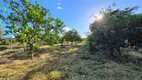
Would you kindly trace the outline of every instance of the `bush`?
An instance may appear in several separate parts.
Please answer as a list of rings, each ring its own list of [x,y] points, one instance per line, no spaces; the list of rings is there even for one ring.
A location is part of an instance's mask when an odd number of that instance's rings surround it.
[[[141,19],[139,14],[133,14],[133,10],[134,10],[138,7],[127,8],[123,10],[119,10],[119,9],[114,10],[113,8],[109,7],[105,9],[107,10],[100,11],[100,15],[103,15],[103,19],[98,19],[96,15],[95,17],[95,21],[90,25],[90,29],[91,33],[88,37],[88,42],[89,50],[91,53],[95,53],[97,51],[102,51],[106,52],[107,49],[112,56],[112,54],[116,56],[121,56],[121,54],[120,47],[124,47],[126,45],[133,44],[132,42],[135,36],[137,36],[136,26],[140,26],[140,21],[142,21],[142,16],[141,14]],[[139,22],[137,22],[133,20],[137,20]],[[136,43],[135,45],[137,45]]]

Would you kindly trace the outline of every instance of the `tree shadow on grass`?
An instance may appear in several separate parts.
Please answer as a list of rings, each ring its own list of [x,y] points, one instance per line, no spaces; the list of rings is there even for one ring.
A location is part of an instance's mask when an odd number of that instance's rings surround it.
[[[44,76],[45,74],[47,78],[49,74],[52,70],[53,71],[57,69],[57,63],[54,63],[57,61],[45,61],[44,64],[39,64],[41,65],[37,68],[30,70],[32,71],[27,72],[27,73],[23,78],[23,80],[29,80],[35,76],[35,74],[39,72],[44,74]],[[59,66],[58,65],[58,67],[59,67]]]
[[[32,78],[36,77],[36,75],[35,77],[36,73],[42,73],[43,74],[47,76],[45,77],[49,80],[67,80],[68,76],[69,75],[65,72],[67,71],[66,67],[68,66],[68,67],[70,66],[63,63],[65,62],[62,63],[60,59],[54,59],[56,60],[48,61],[48,60],[43,63],[45,64],[42,64],[37,68],[30,71],[23,77],[23,80],[30,80]],[[70,72],[72,70],[71,68]],[[68,69],[70,69],[69,67]],[[40,77],[42,77],[41,75]]]
[[[47,76],[46,77],[50,80],[67,80],[71,75],[69,75],[75,71],[74,65],[77,65],[78,64],[77,57],[78,56],[74,55],[71,54],[75,54],[73,53],[77,54],[77,53],[79,49],[76,50],[70,54],[61,54],[61,52],[65,52],[66,51],[68,52],[70,48],[80,48],[80,46],[72,46],[64,48],[60,48],[62,47],[60,46],[50,49],[50,48],[47,49],[46,47],[45,50],[46,48],[48,52],[49,50],[52,55],[52,51],[54,53],[56,49],[58,52],[58,54],[55,53],[56,55],[52,57],[52,59],[51,60],[47,60],[47,58],[43,63],[42,65],[41,63],[39,67],[28,72],[23,78],[23,80],[29,80],[35,76],[38,72],[43,74]],[[60,78],[55,77],[57,78],[51,79],[54,77],[51,77],[52,75],[57,76]]]
[[[29,55],[25,52],[20,52],[16,51],[11,54],[10,52],[10,56],[9,54],[8,59],[17,60],[25,60],[30,59]]]
[[[37,71],[38,70],[32,70],[28,72],[23,78],[23,80],[30,80],[30,77],[34,75]]]
[[[25,47],[12,47],[12,49],[20,49]]]
[[[109,60],[112,61],[117,62],[119,65],[119,62],[113,60],[115,59],[106,59],[104,58],[106,57],[101,57],[101,55],[93,54],[95,55],[89,54],[87,51],[89,50],[84,46],[80,45],[76,45],[68,48],[66,47],[65,49],[58,46],[58,47],[50,49],[50,48],[45,48],[45,50],[47,49],[47,51],[52,50],[49,52],[53,52],[53,54],[56,49],[60,55],[57,55],[58,58],[51,61],[48,61],[48,60],[44,62],[45,63],[41,65],[37,68],[30,71],[23,77],[23,80],[29,80],[33,77],[34,77],[37,72],[38,72],[42,73],[48,77],[49,74],[54,71],[57,71],[65,73],[66,74],[61,75],[60,79],[58,80],[67,80],[69,76],[70,77],[74,77],[74,76],[77,72],[75,73],[74,71],[78,70],[74,68],[74,65],[79,65],[77,60],[75,59],[78,58],[80,58],[80,60],[85,62],[84,66],[86,66],[91,69],[98,70],[98,68],[101,69],[111,68],[115,66],[110,67],[105,65],[106,63],[110,64],[108,62]],[[78,55],[66,54],[61,54],[59,53],[64,51],[64,52],[69,50],[71,48],[79,48],[73,52],[70,53],[75,53]],[[73,73],[73,76],[69,74]],[[100,76],[103,76],[103,74],[100,74]],[[50,79],[48,80],[54,80],[52,79],[48,78]],[[106,73],[107,74],[110,72]],[[85,79],[88,80],[90,79]],[[74,58],[75,56],[76,58]],[[138,69],[139,71],[139,68]]]
[[[0,47],[0,51],[3,51],[9,48],[5,47]]]
[[[9,55],[15,53],[17,51],[10,51],[8,52],[4,52],[6,53],[2,54],[2,56],[7,55]]]

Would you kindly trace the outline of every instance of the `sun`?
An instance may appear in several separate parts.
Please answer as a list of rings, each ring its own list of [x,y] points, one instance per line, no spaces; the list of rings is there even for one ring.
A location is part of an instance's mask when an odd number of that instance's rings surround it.
[[[103,15],[96,15],[97,20],[101,20],[103,17]]]
[[[104,18],[103,14],[95,14],[97,15],[93,15],[92,19],[93,23],[95,21],[102,21],[103,17]]]

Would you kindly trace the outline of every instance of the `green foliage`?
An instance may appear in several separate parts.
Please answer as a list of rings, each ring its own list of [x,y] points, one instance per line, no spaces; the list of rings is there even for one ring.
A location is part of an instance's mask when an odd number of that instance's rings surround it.
[[[0,22],[0,42],[2,38],[2,37],[4,34],[4,32],[2,28],[2,24]]]
[[[127,40],[125,40],[125,44],[128,45],[129,43],[129,41]]]
[[[80,75],[84,75],[85,73],[85,68],[83,66],[79,66],[77,70],[77,71]]]
[[[87,41],[90,53],[91,52],[92,53],[96,52],[96,50],[97,46],[96,48],[97,42],[97,37],[95,33],[96,32],[92,32],[92,34],[88,36]]]
[[[59,38],[59,42],[61,45],[62,47],[65,40],[65,37],[64,36],[60,36]]]
[[[7,24],[6,28],[8,28],[9,29],[5,32],[8,34],[13,34],[18,41],[22,43],[24,43],[23,42],[27,44],[27,49],[29,50],[30,54],[34,54],[33,53],[38,51],[40,44],[39,46],[39,42],[44,41],[44,40],[48,42],[51,46],[52,45],[57,41],[57,38],[59,34],[62,30],[62,29],[65,25],[64,24],[60,19],[56,19],[50,16],[49,10],[46,9],[42,7],[39,3],[33,4],[29,2],[27,1],[29,0],[20,0],[20,2],[18,2],[13,0],[5,2],[9,5],[8,7],[11,11],[8,15],[5,21]]]
[[[58,18],[56,19],[52,17],[49,17],[47,21],[47,25],[46,23],[44,27],[43,27],[45,31],[42,36],[43,36],[43,40],[49,44],[49,45],[53,45],[59,41],[59,38],[60,34],[64,31],[62,30],[64,26],[65,28],[65,24],[59,19]]]
[[[4,5],[2,9],[3,11],[4,13],[6,11],[6,7]]]
[[[64,37],[66,41],[70,41],[72,43],[76,41],[81,41],[82,40],[81,37],[75,29],[71,30],[65,33]]]
[[[100,11],[100,15],[103,15],[103,18],[98,20],[96,15],[95,18],[96,20],[90,25],[91,35],[88,36],[88,41],[89,49],[91,53],[95,53],[96,51],[100,51],[107,50],[111,52],[109,53],[115,53],[117,52],[119,56],[121,55],[120,48],[121,47],[125,45],[125,42],[127,45],[129,41],[132,45],[132,41],[136,39],[134,37],[138,35],[136,35],[137,33],[136,29],[138,26],[139,28],[141,24],[140,22],[142,21],[141,14],[133,14],[133,11],[138,8],[137,7],[127,8],[123,9],[125,10],[114,9],[110,7],[109,7],[104,10]]]

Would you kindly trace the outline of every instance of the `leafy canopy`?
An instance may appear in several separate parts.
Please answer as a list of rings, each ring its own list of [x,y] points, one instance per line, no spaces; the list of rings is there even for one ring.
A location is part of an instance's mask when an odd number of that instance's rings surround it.
[[[44,40],[46,40],[52,44],[56,41],[58,36],[62,30],[62,29],[65,25],[64,24],[60,19],[56,19],[50,15],[49,10],[43,7],[38,3],[37,2],[34,4],[30,2],[27,1],[29,0],[24,0],[16,1],[10,0],[12,1],[6,1],[6,4],[9,5],[8,8],[10,12],[8,14],[5,21],[7,24],[6,28],[8,28],[9,29],[5,32],[8,34],[12,34],[16,37],[18,41],[23,43],[23,42],[27,44],[27,48],[30,52],[30,56],[31,55],[35,52],[38,51],[39,45],[40,47],[39,43]]]
[[[76,41],[80,41],[81,39],[81,37],[78,32],[74,29],[71,30],[65,33],[64,37],[66,41],[70,41],[72,43]]]
[[[136,29],[139,25],[140,28],[141,26],[142,17],[141,19],[142,14],[135,14],[133,13],[135,9],[139,8],[138,7],[126,8],[124,10],[116,9],[111,8],[113,7],[110,7],[103,9],[100,11],[100,15],[103,15],[103,18],[98,20],[99,19],[97,19],[92,23],[90,25],[90,31],[92,32],[91,35],[88,36],[88,40],[89,48],[91,53],[94,53],[99,50],[108,50],[112,52],[110,53],[116,53],[114,52],[120,53],[117,55],[121,55],[120,52],[120,47],[124,46],[125,44],[125,42],[132,42],[132,40],[136,40],[133,38],[135,37],[137,32]],[[96,15],[95,17],[96,19],[98,17]],[[115,6],[115,5],[116,4],[112,5]]]

